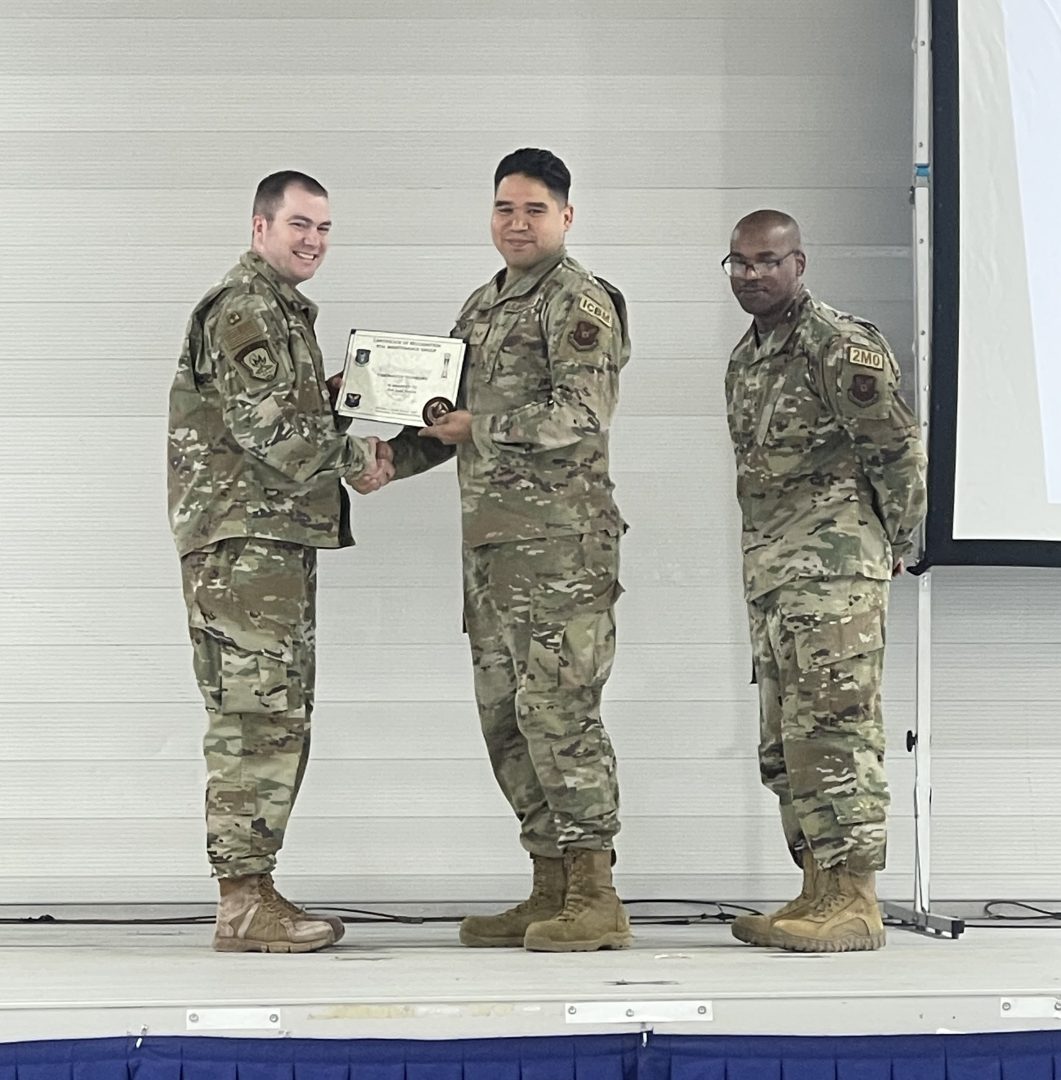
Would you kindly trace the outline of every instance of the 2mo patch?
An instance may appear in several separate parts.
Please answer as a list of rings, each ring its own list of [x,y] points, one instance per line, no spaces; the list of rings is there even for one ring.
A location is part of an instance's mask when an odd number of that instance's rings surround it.
[[[876,404],[880,400],[881,396],[877,373],[884,374],[886,367],[886,358],[884,352],[861,345],[848,344],[846,348],[845,357],[848,370],[846,377],[848,399],[859,408],[866,408]],[[854,372],[850,368],[860,369]]]
[[[866,367],[878,371],[883,371],[885,367],[885,357],[883,352],[867,348],[863,346],[847,345],[846,359],[849,364]]]

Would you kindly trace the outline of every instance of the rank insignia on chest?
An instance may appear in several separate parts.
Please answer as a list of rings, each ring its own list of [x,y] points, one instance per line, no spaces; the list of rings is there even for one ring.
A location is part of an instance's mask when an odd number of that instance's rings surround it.
[[[860,406],[864,407],[874,404],[879,398],[876,376],[868,374],[855,374],[848,391],[848,395],[851,401]]]
[[[258,342],[244,350],[237,356],[237,360],[252,377],[261,381],[270,381],[277,375],[278,363],[269,353],[267,345],[263,342]]]
[[[228,314],[227,320],[230,325],[233,325],[239,322],[241,318],[240,314],[237,312],[232,312]]]
[[[587,351],[595,348],[600,330],[599,326],[584,320],[580,320],[570,334],[570,339],[575,348],[581,351]]]
[[[858,346],[850,345],[847,348],[847,360],[850,364],[869,368],[880,371],[884,370],[885,358],[882,352]]]

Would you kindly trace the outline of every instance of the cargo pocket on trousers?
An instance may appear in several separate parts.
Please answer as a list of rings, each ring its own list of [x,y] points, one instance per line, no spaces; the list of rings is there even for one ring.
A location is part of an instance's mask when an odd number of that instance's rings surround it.
[[[530,650],[528,660],[528,681],[533,690],[577,689],[601,685],[607,680],[614,662],[616,625],[613,610],[614,603],[623,590],[617,582],[612,590],[600,596],[577,602],[576,614],[568,614],[574,603],[570,596],[550,594],[537,598],[533,604]]]
[[[853,825],[883,822],[886,817],[885,807],[881,801],[865,795],[856,795],[834,798],[831,803],[837,822],[842,825]]]
[[[803,671],[832,666],[838,662],[878,651],[884,647],[883,626],[880,611],[872,610],[841,616],[827,616],[814,626],[797,628],[793,633],[798,666]]]
[[[551,746],[552,757],[562,781],[559,809],[577,813],[585,817],[595,817],[614,809],[612,777],[614,770],[614,753],[606,733],[600,728],[593,729],[554,741]]]
[[[223,713],[280,714],[290,712],[294,703],[291,698],[299,696],[290,692],[291,669],[290,656],[275,656],[263,653],[249,653],[230,647],[221,650],[221,708]]]

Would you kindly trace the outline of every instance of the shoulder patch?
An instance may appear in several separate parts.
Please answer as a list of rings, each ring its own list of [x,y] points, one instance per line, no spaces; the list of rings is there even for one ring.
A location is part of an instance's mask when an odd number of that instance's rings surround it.
[[[611,329],[612,323],[612,314],[586,294],[580,296],[578,310],[586,313],[596,319],[606,327]]]
[[[881,398],[877,385],[877,377],[869,374],[854,374],[848,389],[848,396],[851,401],[860,408],[864,408],[874,404]]]
[[[585,320],[579,320],[575,328],[571,331],[570,339],[574,347],[580,351],[588,351],[596,347],[600,331],[600,326]]]
[[[264,382],[268,382],[275,378],[279,366],[277,360],[270,354],[268,343],[262,338],[243,347],[235,356],[235,361],[239,364],[255,379]]]
[[[882,352],[855,345],[848,345],[846,352],[847,362],[852,365],[861,366],[880,371],[885,370],[885,357]]]
[[[256,318],[244,318],[237,312],[233,311],[229,313],[218,331],[218,338],[221,348],[230,356],[234,358],[244,347],[252,342],[262,342],[265,336],[265,325]]]

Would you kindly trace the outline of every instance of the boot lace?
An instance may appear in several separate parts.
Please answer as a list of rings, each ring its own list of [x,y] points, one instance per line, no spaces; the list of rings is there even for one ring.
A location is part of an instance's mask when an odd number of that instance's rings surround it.
[[[271,873],[266,873],[261,880],[261,891],[263,898],[271,902],[273,910],[277,910],[293,918],[310,918],[307,911],[285,898],[276,888]]]
[[[542,866],[534,862],[531,892],[529,896],[508,910],[505,914],[521,915],[525,913],[536,911],[540,905],[551,896],[548,877],[548,871]]]
[[[825,883],[825,887],[822,894],[809,913],[824,919],[830,917],[849,903],[850,897],[846,895],[840,887],[840,883],[836,874],[827,872],[828,876]]]
[[[572,858],[568,864],[568,884],[564,906],[557,917],[557,921],[568,922],[576,920],[589,906],[587,883],[587,873],[584,862]]]

